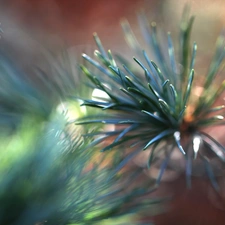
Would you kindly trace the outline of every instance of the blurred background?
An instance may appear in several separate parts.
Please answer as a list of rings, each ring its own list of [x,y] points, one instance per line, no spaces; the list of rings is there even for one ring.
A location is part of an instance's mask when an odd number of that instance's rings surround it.
[[[207,45],[207,51],[212,51],[214,45],[213,41],[220,31],[225,21],[223,15],[225,8],[225,4],[223,0],[206,0],[186,1],[182,0],[178,2],[175,0],[116,0],[112,1],[96,0],[11,0],[0,0],[1,11],[0,20],[6,34],[12,42],[16,41],[30,47],[26,39],[20,37],[23,30],[30,37],[35,38],[43,43],[50,39],[52,44],[61,38],[70,46],[93,45],[92,35],[93,31],[98,33],[106,47],[116,51],[120,50],[124,52],[121,48],[126,48],[119,23],[122,18],[127,18],[132,25],[132,27],[137,35],[141,34],[137,26],[136,13],[143,9],[147,14],[150,21],[155,20],[166,28],[166,31],[173,31],[177,26],[185,4],[188,2],[191,6],[192,12],[196,16],[193,35],[193,39],[199,43],[199,47]]]
[[[223,0],[191,0],[187,1],[183,0],[178,1],[174,0],[116,0],[112,1],[96,0],[0,0],[1,12],[0,18],[2,26],[7,34],[14,36],[14,42],[17,37],[15,30],[19,29],[25,31],[30,35],[37,38],[42,41],[51,36],[51,42],[53,42],[53,37],[58,38],[62,38],[69,45],[75,46],[93,44],[92,37],[92,32],[97,32],[107,47],[113,48],[114,51],[119,50],[121,46],[125,47],[123,37],[119,23],[122,18],[127,18],[132,25],[133,28],[138,35],[140,32],[137,27],[136,13],[143,9],[147,14],[150,20],[155,20],[163,25],[168,31],[172,31],[177,25],[185,4],[190,3],[193,15],[196,15],[193,37],[196,41],[201,40],[200,45],[207,45],[209,50],[214,43],[211,41],[217,36],[225,22],[223,15],[225,8],[225,4]]]
[[[0,47],[9,52],[19,66],[27,68],[32,64],[41,62],[44,59],[40,57],[41,53],[40,46],[46,46],[56,51],[66,44],[67,48],[73,48],[79,62],[81,51],[90,51],[95,48],[94,42],[92,36],[93,32],[97,32],[107,50],[109,48],[114,52],[122,53],[129,57],[132,54],[127,46],[123,37],[123,33],[119,23],[122,18],[127,18],[135,33],[142,43],[142,39],[138,25],[136,14],[141,10],[145,11],[150,21],[155,21],[167,31],[172,31],[172,36],[176,36],[178,24],[185,4],[189,2],[192,14],[196,16],[192,34],[192,39],[198,43],[198,53],[196,66],[197,70],[196,73],[203,73],[207,70],[208,63],[214,51],[214,46],[217,38],[224,26],[225,22],[224,14],[225,8],[225,0],[197,0],[195,1],[173,0],[75,0],[0,0],[0,18],[1,26],[4,31],[3,43]],[[208,181],[204,179],[193,179],[193,186],[191,190],[186,189],[185,178],[182,174],[174,180],[163,182],[159,189],[154,195],[167,194],[172,197],[172,201],[167,206],[168,212],[154,218],[156,225],[165,225],[169,224],[178,225],[188,225],[193,224],[200,225],[223,225],[225,220],[225,187],[224,189],[225,180],[221,178],[219,182],[222,188],[221,193],[215,193]],[[223,138],[223,133],[214,130],[219,138]]]

